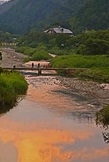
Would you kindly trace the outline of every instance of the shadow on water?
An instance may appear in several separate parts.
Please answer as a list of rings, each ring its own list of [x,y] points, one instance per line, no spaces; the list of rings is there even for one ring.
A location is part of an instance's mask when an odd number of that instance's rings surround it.
[[[12,105],[7,104],[5,105],[0,105],[0,116],[4,115],[5,114],[18,105],[19,102],[25,98],[23,97],[25,96],[21,95],[16,102]]]
[[[63,94],[73,98],[78,102],[86,102],[90,104],[90,103],[96,107],[100,107],[100,103],[96,100],[93,98],[89,97],[85,95],[79,94],[75,92],[71,91],[67,89],[68,90],[62,89],[64,90],[55,90],[54,92]]]
[[[0,105],[0,116],[1,116],[6,113],[12,109],[13,109],[14,105],[13,106],[5,105]]]
[[[86,96],[82,96],[82,95],[75,92],[71,91],[68,89],[60,89],[56,90],[53,90],[54,93],[59,94],[63,96],[64,95],[68,97],[69,99],[70,97],[69,103],[67,104],[71,104],[70,101],[72,100],[73,103],[73,100],[77,102],[75,103],[78,103],[76,108],[77,109],[73,108],[73,104],[72,107],[72,109],[63,109],[61,112],[61,114],[62,114],[66,117],[73,120],[73,121],[75,120],[79,120],[77,121],[84,122],[82,121],[89,123],[89,122],[93,122],[93,118],[94,119],[96,114],[97,108],[99,109],[101,105],[100,106],[99,102],[89,99],[88,101],[88,98]],[[60,110],[61,109],[57,109],[57,112],[61,111]],[[54,111],[56,112],[56,107]],[[53,111],[53,107],[52,110],[50,111]]]
[[[68,96],[73,97],[78,101],[87,101],[87,98],[86,97],[75,93],[70,91],[71,90],[56,90],[54,92],[63,94],[66,95],[70,95]]]

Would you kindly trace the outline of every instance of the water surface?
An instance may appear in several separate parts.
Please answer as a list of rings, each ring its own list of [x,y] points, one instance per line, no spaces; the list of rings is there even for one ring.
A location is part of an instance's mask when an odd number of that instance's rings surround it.
[[[5,114],[0,117],[0,162],[109,162],[109,149],[108,144],[105,143],[103,139],[102,132],[103,130],[99,127],[96,126],[95,119],[96,107],[88,103],[85,99],[79,100],[78,96],[73,96],[68,94],[67,88],[61,86],[59,81],[55,77],[41,76],[25,76],[29,84],[29,88],[27,94],[23,100],[18,103],[18,105]]]

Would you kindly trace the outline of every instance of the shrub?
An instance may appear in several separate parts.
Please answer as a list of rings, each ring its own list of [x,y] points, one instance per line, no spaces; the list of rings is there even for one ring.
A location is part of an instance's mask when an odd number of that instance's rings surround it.
[[[31,48],[27,47],[24,51],[23,53],[29,56],[31,56],[35,53],[36,49],[35,48]]]
[[[34,61],[44,60],[48,60],[52,58],[46,51],[40,50],[36,50],[38,51],[34,51],[36,52],[32,55],[31,60]]]
[[[24,53],[24,51],[25,51],[27,47],[23,46],[19,46],[21,47],[16,47],[15,51],[20,53]]]
[[[0,76],[0,105],[5,105],[14,106],[16,102],[19,95],[25,94],[28,86],[26,81],[25,80],[23,76],[16,72],[11,72],[13,73],[6,72],[8,73],[2,73]]]
[[[87,39],[85,43],[80,45],[77,51],[78,54],[92,55],[107,54],[109,50],[109,42],[105,41],[106,40],[94,39],[90,38],[88,39]]]
[[[108,127],[109,123],[109,105],[105,105],[107,106],[104,106],[104,108],[100,110],[100,111],[96,113],[96,124],[99,125],[103,125],[103,127]]]

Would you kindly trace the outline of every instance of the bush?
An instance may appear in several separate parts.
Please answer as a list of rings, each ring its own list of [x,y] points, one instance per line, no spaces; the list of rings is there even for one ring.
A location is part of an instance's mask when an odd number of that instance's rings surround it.
[[[35,53],[36,49],[35,48],[31,48],[27,47],[24,51],[23,53],[26,55],[31,56]]]
[[[109,105],[105,105],[107,106],[104,106],[104,108],[100,110],[100,111],[96,113],[96,124],[99,125],[103,125],[103,127],[108,127],[109,123]]]
[[[87,39],[85,43],[80,45],[77,51],[78,54],[91,55],[107,54],[108,54],[109,50],[109,42],[105,41],[106,40],[94,39],[90,38],[88,39]]]
[[[19,95],[25,94],[28,86],[26,81],[25,80],[23,76],[16,72],[11,72],[13,73],[6,72],[8,73],[2,73],[0,76],[0,105],[5,105],[14,106],[16,102]]]
[[[31,60],[34,61],[46,60],[50,60],[52,58],[46,51],[40,50],[36,50],[38,51],[34,51],[36,52],[32,55]]]
[[[24,51],[25,51],[27,47],[23,46],[19,46],[21,47],[16,47],[15,51],[20,53],[24,53]]]

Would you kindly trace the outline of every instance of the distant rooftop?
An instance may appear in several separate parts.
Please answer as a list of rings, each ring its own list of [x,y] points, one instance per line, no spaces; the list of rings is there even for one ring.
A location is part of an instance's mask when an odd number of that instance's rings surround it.
[[[68,34],[72,34],[74,33],[70,30],[65,28],[63,28],[59,26],[60,27],[50,28],[49,29],[44,31],[46,33],[60,33],[63,34],[61,33]]]

